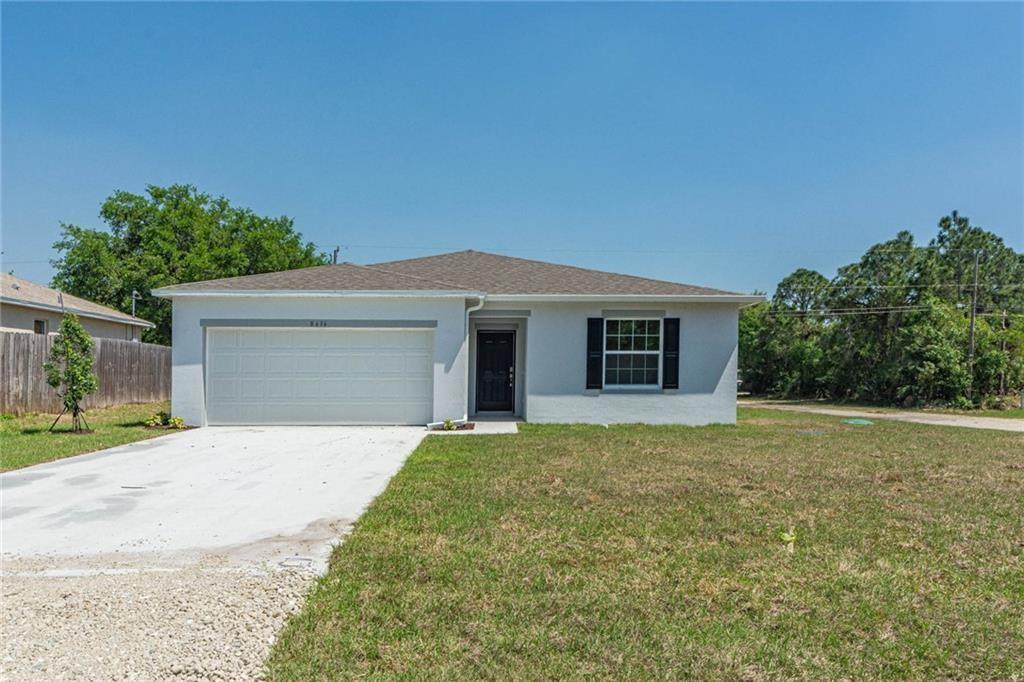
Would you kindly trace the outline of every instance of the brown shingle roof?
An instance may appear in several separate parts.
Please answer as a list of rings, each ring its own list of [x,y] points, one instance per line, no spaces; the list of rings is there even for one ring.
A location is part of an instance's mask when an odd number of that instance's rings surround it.
[[[464,287],[449,282],[437,281],[415,275],[391,272],[385,269],[347,263],[341,263],[283,271],[218,279],[169,286],[158,290],[171,292],[195,290],[212,291],[255,291],[278,290],[334,291],[465,291]]]
[[[520,258],[469,250],[432,256],[373,264],[373,268],[385,268],[394,272],[430,278],[443,276],[456,281],[469,288],[497,295],[735,295],[731,292],[709,288]]]
[[[491,295],[699,296],[736,295],[732,292],[678,283],[468,250],[439,255],[366,265],[346,263],[176,285],[159,289],[158,293],[173,293],[193,290],[212,291],[256,291],[275,290],[318,291],[436,291],[481,292]]]
[[[64,309],[82,316],[119,321],[136,326],[153,327],[152,323],[109,307],[50,288],[10,274],[0,273],[0,298],[7,303],[54,310],[60,310],[62,294]]]

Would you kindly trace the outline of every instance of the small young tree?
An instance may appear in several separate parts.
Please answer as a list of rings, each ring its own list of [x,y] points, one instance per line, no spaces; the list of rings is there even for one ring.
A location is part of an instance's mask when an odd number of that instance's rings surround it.
[[[67,313],[63,318],[48,359],[44,366],[48,384],[56,389],[63,402],[63,410],[51,426],[51,432],[62,414],[70,411],[73,419],[73,431],[81,433],[84,420],[82,416],[84,409],[80,406],[85,397],[97,390],[98,382],[93,370],[93,342],[75,314]]]

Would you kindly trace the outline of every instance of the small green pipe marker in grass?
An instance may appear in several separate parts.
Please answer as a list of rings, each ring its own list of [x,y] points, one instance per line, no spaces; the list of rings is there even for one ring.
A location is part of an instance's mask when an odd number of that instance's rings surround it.
[[[785,544],[788,553],[793,554],[796,537],[795,531],[793,527],[790,527],[787,533],[786,531],[780,533],[780,538]]]

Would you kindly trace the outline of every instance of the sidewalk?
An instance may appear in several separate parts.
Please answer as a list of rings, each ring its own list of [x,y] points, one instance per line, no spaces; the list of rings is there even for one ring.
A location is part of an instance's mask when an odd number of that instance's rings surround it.
[[[1024,420],[926,412],[872,410],[868,408],[847,408],[831,405],[827,406],[758,400],[741,400],[737,403],[742,407],[770,409],[821,414],[842,417],[856,417],[879,420],[883,419],[926,424],[997,430],[1024,433]]]

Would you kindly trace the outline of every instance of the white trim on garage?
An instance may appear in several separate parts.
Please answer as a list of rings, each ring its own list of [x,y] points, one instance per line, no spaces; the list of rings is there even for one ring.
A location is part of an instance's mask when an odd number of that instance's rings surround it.
[[[204,359],[206,423],[210,425],[290,424],[301,425],[328,424],[426,424],[433,419],[434,326],[394,328],[388,320],[360,326],[316,326],[274,325],[272,320],[253,320],[243,326],[206,326]]]

